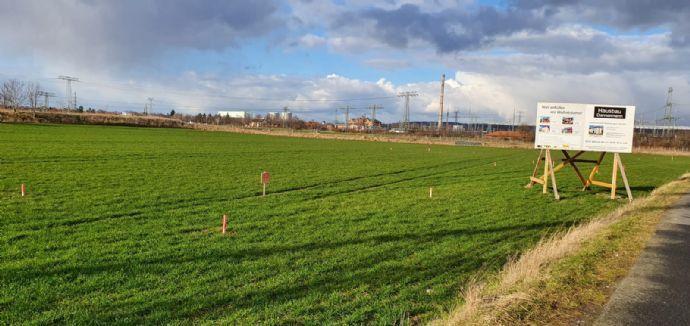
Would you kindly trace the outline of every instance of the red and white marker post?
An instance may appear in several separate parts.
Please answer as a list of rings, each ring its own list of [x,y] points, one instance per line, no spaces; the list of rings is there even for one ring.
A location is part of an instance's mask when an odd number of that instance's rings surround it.
[[[20,189],[21,187],[21,196],[24,197],[26,193],[26,187],[24,183],[22,183]]]
[[[261,174],[261,179],[263,187],[263,195],[261,196],[265,196],[266,195],[266,191],[267,185],[270,181],[270,176],[269,172],[265,171],[264,170]]]

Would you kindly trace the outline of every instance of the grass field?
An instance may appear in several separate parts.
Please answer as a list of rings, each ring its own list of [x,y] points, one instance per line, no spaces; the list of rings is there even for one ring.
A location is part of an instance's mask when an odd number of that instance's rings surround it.
[[[166,323],[171,322],[300,323],[392,323],[403,319],[428,320],[450,309],[464,283],[473,275],[498,270],[508,258],[535,244],[541,237],[623,204],[626,200],[610,201],[606,191],[580,192],[575,175],[566,169],[558,177],[562,200],[558,202],[536,190],[523,189],[537,154],[534,150],[452,147],[380,143],[290,138],[183,130],[88,126],[0,125],[0,320],[12,324],[24,321],[43,323]],[[635,195],[640,196],[687,171],[690,158],[622,155]],[[273,174],[268,196],[260,197],[259,174],[265,169]],[[219,235],[221,215],[228,213],[233,236]],[[19,197],[19,184],[28,184],[28,196]],[[434,198],[427,198],[430,185],[434,187]],[[603,168],[602,177],[611,171]]]

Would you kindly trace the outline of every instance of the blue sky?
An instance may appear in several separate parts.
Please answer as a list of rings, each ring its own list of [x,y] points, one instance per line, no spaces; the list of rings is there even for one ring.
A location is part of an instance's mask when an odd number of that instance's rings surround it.
[[[580,0],[565,2],[530,0],[492,1],[454,0],[340,0],[336,1],[272,0],[241,1],[133,0],[114,1],[88,0],[24,1],[0,0],[0,77],[36,82],[59,95],[55,102],[64,102],[64,85],[55,76],[72,74],[82,80],[74,86],[81,104],[115,110],[142,110],[146,97],[155,97],[154,110],[170,110],[193,114],[227,108],[240,108],[257,112],[289,106],[306,119],[332,120],[334,109],[345,105],[365,107],[374,103],[385,106],[379,117],[392,122],[401,118],[402,102],[394,95],[403,90],[418,90],[412,109],[413,119],[432,120],[437,110],[440,74],[447,74],[447,105],[468,119],[470,110],[481,119],[499,122],[510,120],[514,109],[523,111],[527,122],[531,121],[537,101],[560,101],[638,105],[641,120],[649,124],[659,118],[668,86],[674,86],[677,112],[684,124],[690,124],[687,95],[690,91],[690,4],[686,1],[611,0],[606,2]]]

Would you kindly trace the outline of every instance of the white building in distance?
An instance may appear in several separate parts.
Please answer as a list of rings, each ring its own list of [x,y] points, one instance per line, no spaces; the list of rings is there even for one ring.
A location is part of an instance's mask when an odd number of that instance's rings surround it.
[[[291,120],[292,118],[292,112],[270,112],[266,114],[266,118],[270,119],[281,120]]]
[[[218,111],[218,115],[222,117],[235,118],[245,119],[249,119],[250,118],[250,114],[248,112],[244,111]]]

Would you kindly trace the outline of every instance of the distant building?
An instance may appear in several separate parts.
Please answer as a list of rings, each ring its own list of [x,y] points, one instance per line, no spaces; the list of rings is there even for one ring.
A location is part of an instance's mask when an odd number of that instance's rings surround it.
[[[292,118],[292,112],[270,112],[266,114],[266,118],[268,119],[279,120],[291,120]]]
[[[380,128],[382,124],[377,120],[373,120],[364,116],[353,118],[349,120],[348,128],[351,130],[363,130],[375,128]],[[346,128],[342,124],[339,128]]]
[[[218,111],[218,115],[222,117],[235,118],[244,119],[248,119],[250,118],[250,114],[248,112],[244,111]]]

